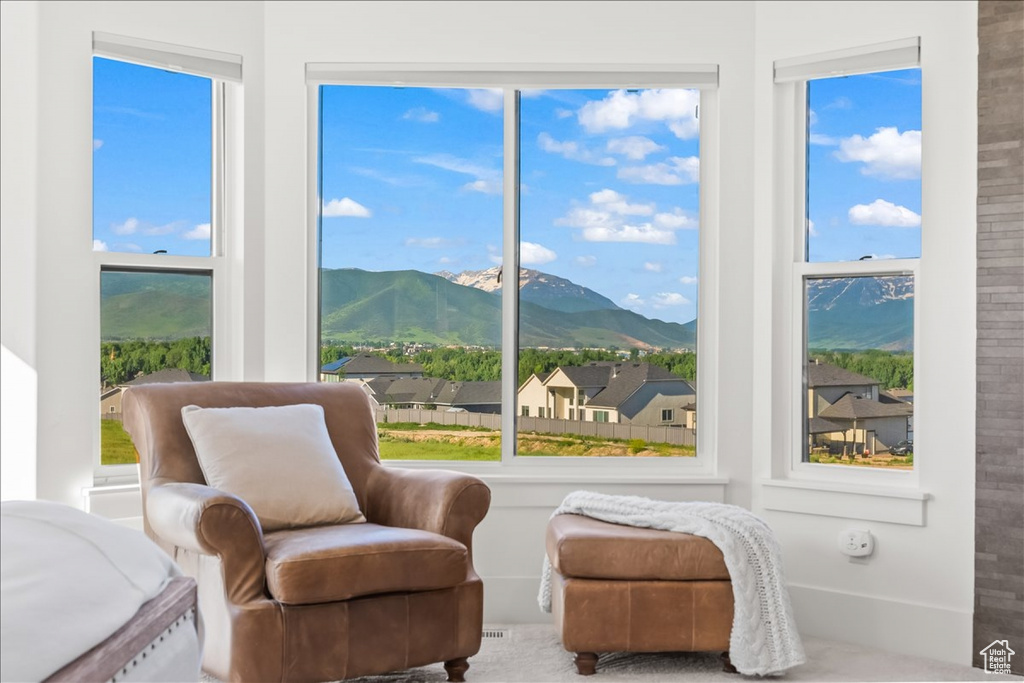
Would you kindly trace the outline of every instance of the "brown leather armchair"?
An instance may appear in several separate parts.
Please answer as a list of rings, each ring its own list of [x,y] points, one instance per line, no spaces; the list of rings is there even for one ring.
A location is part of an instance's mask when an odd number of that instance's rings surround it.
[[[198,583],[199,606],[205,625],[204,670],[221,679],[235,681],[323,681],[373,674],[444,661],[450,681],[460,681],[481,641],[483,586],[472,565],[472,533],[488,511],[491,491],[479,479],[450,471],[389,469],[380,464],[375,420],[366,394],[355,384],[305,384],[205,382],[143,385],[126,390],[123,402],[124,424],[139,453],[145,529]],[[207,486],[179,411],[187,404],[210,407],[290,405],[300,403],[322,404],[330,438],[350,480],[368,523],[290,529],[265,533],[250,507],[240,498]]]

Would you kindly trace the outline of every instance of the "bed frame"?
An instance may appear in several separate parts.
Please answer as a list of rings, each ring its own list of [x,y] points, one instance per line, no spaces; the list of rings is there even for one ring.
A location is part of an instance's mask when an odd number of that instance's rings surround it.
[[[112,635],[47,678],[44,683],[87,681],[109,681],[130,672],[138,658],[145,656],[145,650],[181,619],[191,614],[193,627],[197,629],[200,644],[202,641],[199,622],[196,612],[197,596],[195,580],[189,577],[174,577],[161,593],[142,605],[134,616]]]

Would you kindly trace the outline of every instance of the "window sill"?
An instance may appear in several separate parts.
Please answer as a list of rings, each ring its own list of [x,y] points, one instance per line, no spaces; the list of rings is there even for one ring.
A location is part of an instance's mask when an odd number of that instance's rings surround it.
[[[918,489],[877,486],[863,486],[818,482],[786,480],[766,480],[762,482],[762,504],[765,509],[795,513],[917,526],[926,526],[925,509],[931,495]]]

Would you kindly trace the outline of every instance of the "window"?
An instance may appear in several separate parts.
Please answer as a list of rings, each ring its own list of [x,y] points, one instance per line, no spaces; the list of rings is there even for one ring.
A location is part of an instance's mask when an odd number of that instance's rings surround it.
[[[921,206],[922,84],[917,39],[776,64],[776,82],[789,82],[795,105],[794,117],[802,126],[796,138],[795,195],[802,197],[794,222],[800,233],[794,261],[794,295],[800,329],[795,331],[801,408],[796,409],[803,441],[795,445],[799,467],[828,465],[896,471],[914,470],[912,442],[915,313],[923,220]]]
[[[360,382],[380,406],[377,420],[396,426],[381,441],[382,458],[414,458],[418,445],[431,458],[460,459],[461,427],[473,425],[472,459],[506,459],[514,455],[630,455],[629,442],[616,430],[598,435],[584,427],[584,402],[607,409],[590,411],[593,421],[629,420],[634,430],[648,426],[664,430],[650,401],[663,390],[695,403],[700,206],[701,89],[717,85],[717,68],[652,70],[633,77],[622,74],[515,72],[435,72],[424,69],[308,64],[311,101],[318,111],[316,228],[319,247],[318,374],[322,380]],[[662,453],[693,457],[694,428],[680,426]],[[412,411],[390,410],[390,396],[413,396]],[[460,397],[494,396],[493,401],[446,402],[457,386]]]
[[[672,409],[663,409],[661,412],[661,422],[671,422],[673,419],[673,414],[674,414]]]
[[[131,384],[209,380],[215,371],[223,326],[214,320],[215,301],[226,294],[222,232],[224,207],[220,191],[225,173],[223,112],[225,105],[225,81],[241,80],[241,58],[95,32],[93,66],[93,252],[99,275],[100,363],[100,434],[99,463],[103,466],[135,463],[134,447],[121,427],[121,394]]]

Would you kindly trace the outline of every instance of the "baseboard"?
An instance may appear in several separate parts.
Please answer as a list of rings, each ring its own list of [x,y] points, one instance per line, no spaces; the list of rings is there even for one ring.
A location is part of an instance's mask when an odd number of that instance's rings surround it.
[[[791,585],[789,589],[797,624],[802,634],[830,640],[857,644],[899,654],[923,657],[970,667],[972,659],[972,614],[939,607],[800,585]],[[484,577],[485,596],[484,622],[495,624],[550,623],[551,616],[541,612],[537,604],[539,577]]]
[[[970,666],[972,661],[972,613],[945,608],[801,585],[790,585],[789,590],[798,627],[802,634],[836,641],[853,643],[899,654],[923,657],[955,664]]]

